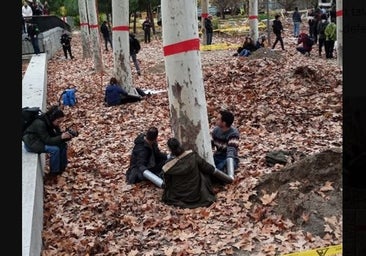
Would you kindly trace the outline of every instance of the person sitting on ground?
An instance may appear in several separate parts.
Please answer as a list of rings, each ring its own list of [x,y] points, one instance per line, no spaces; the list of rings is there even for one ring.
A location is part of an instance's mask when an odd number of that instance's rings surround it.
[[[172,158],[163,166],[164,178],[165,185],[162,197],[162,201],[167,204],[183,208],[189,208],[206,207],[212,204],[216,199],[216,197],[212,187],[210,176],[215,172],[215,167],[207,162],[195,152],[191,150],[185,150],[176,138],[171,138],[166,142],[171,153]]]
[[[256,46],[253,41],[252,38],[248,37],[246,37],[244,42],[242,46],[238,48],[237,52],[238,53],[233,55],[236,56],[242,56],[246,57],[250,56],[252,52],[253,52],[257,49]]]
[[[67,152],[67,142],[76,136],[69,131],[61,131],[60,125],[64,118],[64,112],[60,109],[58,105],[53,105],[49,110],[33,121],[27,129],[26,129],[22,138],[26,151],[36,153],[49,153],[49,162],[50,174],[54,175],[61,174],[65,171],[68,163]]]
[[[128,92],[123,89],[118,83],[116,77],[111,77],[110,82],[106,87],[104,100],[107,106],[113,106],[120,105],[126,103],[139,101],[143,98],[140,95],[138,96],[128,94]]]
[[[239,162],[238,154],[239,144],[239,139],[240,135],[238,129],[232,126],[234,119],[234,115],[230,111],[226,110],[221,110],[218,115],[216,120],[216,124],[211,133],[211,142],[212,146],[215,151],[213,156],[216,168],[226,173],[233,178],[234,172],[238,168]]]
[[[309,56],[312,49],[311,39],[310,39],[309,35],[303,32],[299,34],[297,45],[302,44],[302,46],[297,46],[296,49],[298,51],[304,55],[305,55]]]
[[[261,35],[260,39],[259,37],[256,43],[256,49],[258,49],[264,47],[265,47],[266,38],[267,37],[263,35],[262,37]]]
[[[165,163],[167,159],[167,154],[161,151],[159,148],[157,140],[158,140],[158,129],[155,127],[149,127],[146,133],[142,133],[137,136],[134,140],[134,146],[130,158],[130,164],[128,169],[126,173],[126,179],[128,184],[134,184],[142,181],[147,179],[144,174],[146,170],[158,177],[162,177],[162,167]]]

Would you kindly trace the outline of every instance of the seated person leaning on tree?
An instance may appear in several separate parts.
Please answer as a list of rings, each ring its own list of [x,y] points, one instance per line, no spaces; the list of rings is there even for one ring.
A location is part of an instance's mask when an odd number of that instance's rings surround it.
[[[234,54],[234,56],[241,56],[248,57],[253,52],[256,50],[257,50],[257,48],[251,37],[246,37],[244,42],[242,46],[237,49],[237,54]]]
[[[216,168],[226,173],[231,177],[234,177],[234,170],[238,169],[239,160],[238,156],[239,138],[240,136],[238,130],[232,126],[234,119],[234,115],[230,111],[226,110],[221,110],[217,116],[216,125],[211,132],[211,141],[212,145],[215,150],[213,155]]]
[[[159,187],[163,187],[162,172],[162,167],[165,163],[167,159],[167,154],[160,151],[157,141],[158,135],[158,129],[155,127],[149,127],[146,133],[142,133],[137,136],[134,141],[134,146],[130,158],[130,165],[126,173],[127,184],[134,184],[140,182],[144,180],[149,180]]]
[[[228,183],[232,183],[233,179],[207,162],[195,152],[191,150],[185,150],[177,138],[170,138],[167,143],[169,149],[172,157],[168,161],[163,167],[164,175],[164,189],[162,197],[162,201],[166,204],[184,208],[193,208],[209,206],[217,199],[212,188],[211,180],[210,176],[212,175]]]
[[[111,77],[110,82],[106,87],[104,100],[107,106],[113,106],[120,105],[126,103],[139,101],[142,99],[141,96],[137,96],[128,94],[118,83],[116,77]]]

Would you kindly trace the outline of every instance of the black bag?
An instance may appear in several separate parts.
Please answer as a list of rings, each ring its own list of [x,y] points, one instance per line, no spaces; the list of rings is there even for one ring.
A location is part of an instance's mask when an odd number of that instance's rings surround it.
[[[42,115],[42,113],[43,113],[39,107],[23,107],[22,110],[22,134],[24,133],[26,129],[30,126],[33,121]]]

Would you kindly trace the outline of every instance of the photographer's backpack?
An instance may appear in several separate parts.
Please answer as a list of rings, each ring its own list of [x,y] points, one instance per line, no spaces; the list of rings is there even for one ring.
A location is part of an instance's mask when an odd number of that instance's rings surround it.
[[[23,107],[22,110],[22,134],[24,134],[25,130],[30,126],[32,122],[43,114],[43,113],[39,107]]]
[[[66,106],[74,106],[76,103],[77,102],[75,93],[76,91],[76,89],[75,88],[71,88],[69,89],[65,89],[67,90],[63,91],[60,97],[60,102],[62,99],[62,104]]]

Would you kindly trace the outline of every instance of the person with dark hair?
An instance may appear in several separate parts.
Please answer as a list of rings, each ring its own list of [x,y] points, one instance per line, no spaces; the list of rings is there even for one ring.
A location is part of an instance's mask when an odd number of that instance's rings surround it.
[[[238,130],[232,126],[234,119],[234,115],[230,111],[226,110],[221,110],[217,116],[216,125],[211,132],[211,142],[212,146],[215,150],[213,157],[216,168],[226,173],[233,178],[234,174],[234,170],[238,169],[239,160],[238,156],[239,140],[240,135]]]
[[[38,55],[40,54],[40,50],[38,37],[39,33],[39,29],[37,25],[32,23],[29,23],[27,29],[28,33],[28,37],[29,37],[34,50],[34,52],[37,56]]]
[[[298,12],[298,7],[295,7],[293,14],[292,13],[293,29],[294,37],[298,38],[298,37],[300,33],[300,26],[302,21],[301,19],[301,15],[299,11]]]
[[[217,199],[211,185],[210,174],[214,173],[215,167],[207,162],[195,152],[191,150],[185,150],[177,139],[173,138],[170,138],[167,143],[169,149],[171,153],[172,157],[163,167],[164,175],[164,181],[165,185],[162,197],[162,201],[167,204],[183,208],[189,208],[206,207],[212,204]]]
[[[126,173],[126,179],[128,184],[134,184],[140,182],[144,180],[149,180],[159,187],[163,187],[162,177],[162,167],[165,163],[167,159],[167,154],[160,151],[157,140],[158,138],[158,129],[155,127],[150,127],[146,132],[138,135],[134,140],[134,146],[130,158],[130,164],[128,169]]]
[[[111,34],[108,25],[107,21],[103,21],[103,22],[100,28],[101,33],[102,33],[105,44],[105,50],[108,51],[108,42],[110,45],[111,49],[113,49],[112,42],[110,34]]]
[[[324,31],[325,37],[325,49],[326,57],[327,59],[331,59],[334,57],[333,54],[335,42],[337,39],[337,28],[334,17],[333,19],[332,17],[331,20],[326,27]]]
[[[67,153],[67,141],[71,140],[76,135],[68,131],[61,131],[60,125],[63,120],[65,115],[58,105],[54,105],[49,110],[33,121],[31,125],[26,129],[22,138],[26,151],[36,153],[49,153],[50,155],[49,162],[50,174],[62,174],[65,170],[68,164]]]
[[[212,15],[207,15],[209,16],[205,19],[204,20],[204,24],[206,32],[206,39],[207,39],[206,43],[207,45],[211,45],[212,44],[213,32]]]
[[[283,26],[281,21],[280,20],[280,15],[278,14],[275,15],[275,19],[272,24],[273,32],[276,36],[276,38],[272,46],[272,49],[274,49],[277,43],[280,42],[282,50],[285,50],[284,47],[283,39],[282,38]]]
[[[114,106],[132,102],[140,101],[143,98],[140,96],[131,95],[119,85],[116,78],[112,76],[109,83],[106,87],[104,100],[107,106]]]
[[[136,69],[136,71],[139,76],[141,75],[141,71],[139,65],[139,63],[137,59],[137,54],[140,50],[141,47],[139,42],[137,38],[136,38],[134,34],[130,33],[129,36],[129,46],[130,56],[132,59]]]
[[[71,45],[71,39],[72,39],[68,32],[65,30],[64,29],[60,39],[60,43],[61,43],[65,58],[66,60],[68,57],[68,53],[69,55],[69,56],[72,60],[74,58],[72,54]]]
[[[327,16],[326,14],[321,14],[321,19],[317,26],[318,40],[318,53],[320,58],[321,56],[323,45],[325,49],[325,45],[326,37],[325,33],[325,29],[327,26],[328,25]]]
[[[296,49],[298,51],[302,54],[308,56],[310,56],[310,53],[312,49],[312,43],[311,39],[308,34],[307,34],[303,32],[299,34],[298,43],[297,41],[298,45],[301,44],[302,44],[301,46],[297,46]]]
[[[163,175],[165,185],[162,197],[162,201],[167,204],[183,208],[189,208],[206,207],[212,204],[217,199],[212,188],[211,180],[211,176],[217,177],[228,183],[232,183],[233,179],[216,168],[205,160],[195,152],[191,150],[185,150],[177,138],[169,138],[167,144],[172,156],[163,167],[164,177]]]
[[[147,16],[145,20],[142,24],[143,32],[144,30],[144,39],[145,43],[150,43],[151,39],[151,32],[152,24],[148,16]]]

